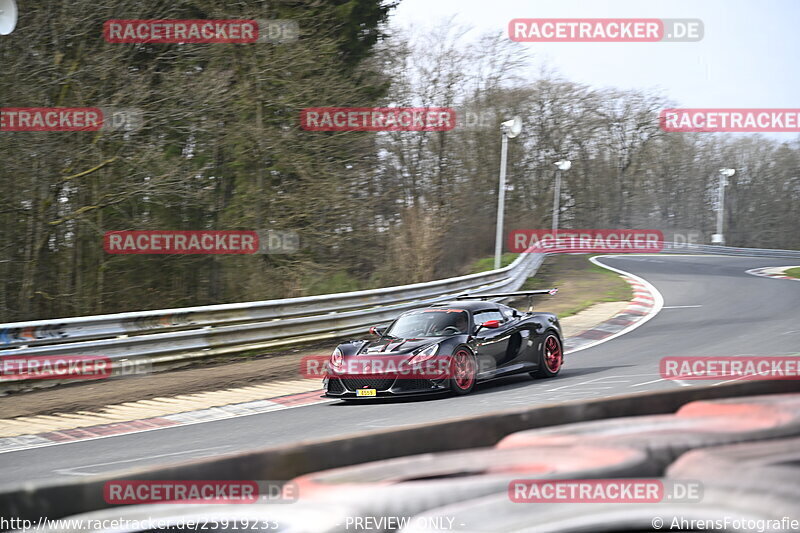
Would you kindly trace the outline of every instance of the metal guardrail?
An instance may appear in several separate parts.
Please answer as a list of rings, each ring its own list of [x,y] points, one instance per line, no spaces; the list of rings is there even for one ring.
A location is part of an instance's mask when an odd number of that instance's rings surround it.
[[[217,355],[237,353],[274,346],[341,336],[365,332],[369,326],[390,321],[403,311],[451,298],[463,292],[510,291],[519,289],[528,277],[535,274],[547,254],[546,249],[536,252],[522,253],[511,265],[502,269],[423,283],[347,293],[243,303],[0,324],[0,356],[94,355],[107,357],[114,361],[138,360],[158,364]],[[683,253],[800,258],[800,250],[775,250],[687,244],[664,243],[663,253]]]
[[[423,283],[372,290],[307,297],[220,305],[0,324],[0,356],[30,357],[35,356],[88,355],[108,357],[113,361],[143,360],[157,364],[222,354],[242,352],[265,347],[364,332],[369,326],[390,321],[403,311],[451,298],[460,293],[517,289],[537,270],[544,258],[544,254],[530,253],[521,255],[512,264],[502,269]]]
[[[715,245],[706,245],[686,243],[677,243],[663,242],[664,248],[660,253],[696,253],[718,255],[757,257],[792,258],[800,260],[800,250],[765,249],[730,247]]]

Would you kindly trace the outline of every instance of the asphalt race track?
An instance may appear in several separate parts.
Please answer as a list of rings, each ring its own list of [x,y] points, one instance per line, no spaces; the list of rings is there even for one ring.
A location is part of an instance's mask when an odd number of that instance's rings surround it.
[[[331,402],[218,421],[0,454],[1,483],[6,487],[40,481],[53,481],[212,456],[273,445],[440,420],[525,406],[579,400],[710,383],[705,381],[677,382],[660,379],[658,362],[664,356],[690,356],[785,355],[800,352],[800,282],[753,276],[744,272],[752,268],[789,265],[788,259],[699,256],[621,256],[601,259],[605,264],[637,275],[652,283],[664,298],[664,307],[653,319],[630,332],[599,345],[568,355],[560,376],[551,380],[532,380],[524,375],[481,385],[469,396],[354,405]]]

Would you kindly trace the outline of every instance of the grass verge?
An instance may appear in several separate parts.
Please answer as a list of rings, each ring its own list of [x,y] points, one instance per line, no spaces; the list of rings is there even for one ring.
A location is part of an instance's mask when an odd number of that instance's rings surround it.
[[[546,306],[547,310],[556,314],[561,318],[573,315],[597,303],[604,302],[629,301],[633,295],[630,285],[620,276],[614,272],[591,263],[588,255],[573,255],[563,254],[548,257],[534,277],[528,278],[522,289],[540,289],[554,287],[559,287],[559,294],[545,301],[539,300],[540,306]]]
[[[547,257],[537,274],[526,281],[521,290],[528,290],[558,287],[560,292],[554,297],[547,296],[537,297],[534,301],[535,308],[555,313],[561,318],[573,315],[597,303],[603,302],[628,301],[633,297],[631,287],[616,273],[591,263],[588,255],[576,255],[562,254]],[[487,257],[474,262],[470,271],[479,272],[493,269],[493,257]],[[502,266],[510,264],[519,255],[510,253],[502,255]],[[523,309],[527,304],[527,298],[513,303]]]
[[[794,267],[784,271],[783,274],[787,276],[800,279],[800,267]]]
[[[487,271],[494,269],[494,256],[490,257],[486,257],[475,261],[470,268],[470,273],[475,273]],[[509,265],[520,255],[515,253],[506,253],[501,256],[501,268]]]

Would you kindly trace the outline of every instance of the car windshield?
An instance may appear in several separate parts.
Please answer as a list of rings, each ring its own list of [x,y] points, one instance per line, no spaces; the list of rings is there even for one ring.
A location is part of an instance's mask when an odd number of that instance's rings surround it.
[[[466,312],[462,310],[441,310],[435,309],[410,312],[399,317],[388,331],[386,335],[398,338],[411,338],[445,336],[467,333],[468,317]]]

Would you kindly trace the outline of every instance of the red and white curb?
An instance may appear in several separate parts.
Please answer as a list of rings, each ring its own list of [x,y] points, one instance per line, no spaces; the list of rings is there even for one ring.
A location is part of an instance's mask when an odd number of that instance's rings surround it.
[[[330,402],[336,400],[320,398],[323,390],[318,390],[278,397],[267,400],[259,400],[211,408],[137,420],[27,435],[0,438],[0,453],[4,453],[80,441],[94,440],[109,437],[203,423],[281,410],[320,403]]]
[[[611,258],[619,256],[608,255],[589,258],[592,263],[620,274],[626,282],[632,286],[634,296],[625,309],[608,320],[575,336],[565,339],[565,354],[572,353],[595,346],[627,333],[639,327],[654,317],[662,308],[664,303],[662,295],[654,286],[642,278],[616,268],[603,264],[600,260],[604,258]]]
[[[784,275],[783,272],[788,269],[795,268],[800,268],[799,266],[786,266],[782,267],[766,267],[747,270],[746,273],[754,276],[774,278],[785,279],[800,281],[800,278],[793,277]]]

